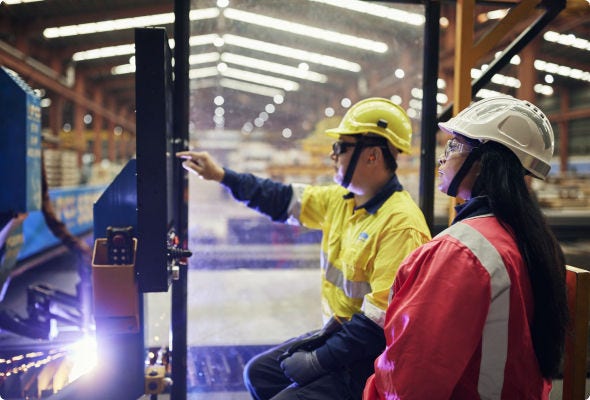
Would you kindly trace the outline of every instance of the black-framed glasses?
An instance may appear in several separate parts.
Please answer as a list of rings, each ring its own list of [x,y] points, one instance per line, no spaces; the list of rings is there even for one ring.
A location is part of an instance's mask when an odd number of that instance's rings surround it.
[[[356,142],[349,142],[337,141],[332,144],[332,150],[333,154],[337,156],[345,153],[349,147],[354,147],[359,144],[362,148],[375,146],[380,147],[387,150],[387,146],[381,142],[369,139],[366,140],[360,140]]]
[[[353,147],[355,147],[357,143],[355,142],[349,142],[337,141],[332,144],[332,151],[334,155],[338,156],[342,154],[346,153],[347,149]]]

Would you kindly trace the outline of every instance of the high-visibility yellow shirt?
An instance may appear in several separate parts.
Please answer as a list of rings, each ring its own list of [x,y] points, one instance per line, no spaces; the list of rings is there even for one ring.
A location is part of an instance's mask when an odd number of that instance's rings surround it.
[[[353,314],[361,312],[379,325],[383,326],[390,290],[399,265],[413,250],[430,240],[431,235],[423,214],[406,190],[395,191],[388,197],[375,201],[371,200],[372,205],[355,209],[354,200],[345,189],[337,185],[323,186],[294,186],[294,193],[300,192],[300,204],[292,209],[296,211],[290,217],[297,219],[302,225],[312,229],[321,229],[323,233],[321,242],[322,300],[322,310],[325,321],[333,315],[350,319]]]

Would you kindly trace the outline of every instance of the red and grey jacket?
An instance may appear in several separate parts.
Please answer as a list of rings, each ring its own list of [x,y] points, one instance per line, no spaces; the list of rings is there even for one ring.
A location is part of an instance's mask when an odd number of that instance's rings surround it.
[[[533,347],[530,329],[534,306],[531,286],[526,266],[512,234],[490,213],[487,198],[479,196],[462,205],[453,224],[428,243],[415,251],[402,263],[395,280],[385,322],[386,350],[375,360],[375,374],[368,379],[363,400],[392,399],[410,400],[415,399],[547,399],[551,388],[551,381],[542,377]]]

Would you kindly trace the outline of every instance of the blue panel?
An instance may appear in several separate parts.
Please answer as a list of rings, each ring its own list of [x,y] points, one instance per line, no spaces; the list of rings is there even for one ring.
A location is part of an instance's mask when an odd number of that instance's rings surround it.
[[[0,171],[3,181],[3,187],[0,193],[0,211],[22,213],[39,210],[41,206],[41,115],[40,100],[26,83],[13,72],[0,66]]]
[[[119,227],[133,226],[135,234],[137,231],[137,193],[136,170],[136,160],[132,158],[103,193],[94,206],[94,238],[102,238],[106,237],[106,231],[108,226]]]
[[[52,202],[57,218],[64,223],[70,232],[74,235],[80,235],[92,231],[93,227],[92,210],[92,206],[95,201],[104,190],[104,186],[83,186],[81,187],[55,188],[49,190],[49,196]],[[28,214],[23,223],[23,228],[24,244],[17,258],[21,260],[55,246],[61,243],[59,239],[55,237],[46,224],[42,211],[35,211]]]

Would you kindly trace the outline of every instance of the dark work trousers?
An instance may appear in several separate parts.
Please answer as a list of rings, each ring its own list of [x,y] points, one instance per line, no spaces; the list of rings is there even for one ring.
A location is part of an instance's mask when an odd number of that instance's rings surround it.
[[[292,339],[252,358],[244,367],[244,383],[254,400],[361,400],[366,379],[374,372],[373,359],[365,359],[358,362],[349,367],[333,371],[304,386],[298,385],[285,376],[278,360],[280,356],[298,341],[310,336],[314,331],[296,338]]]

